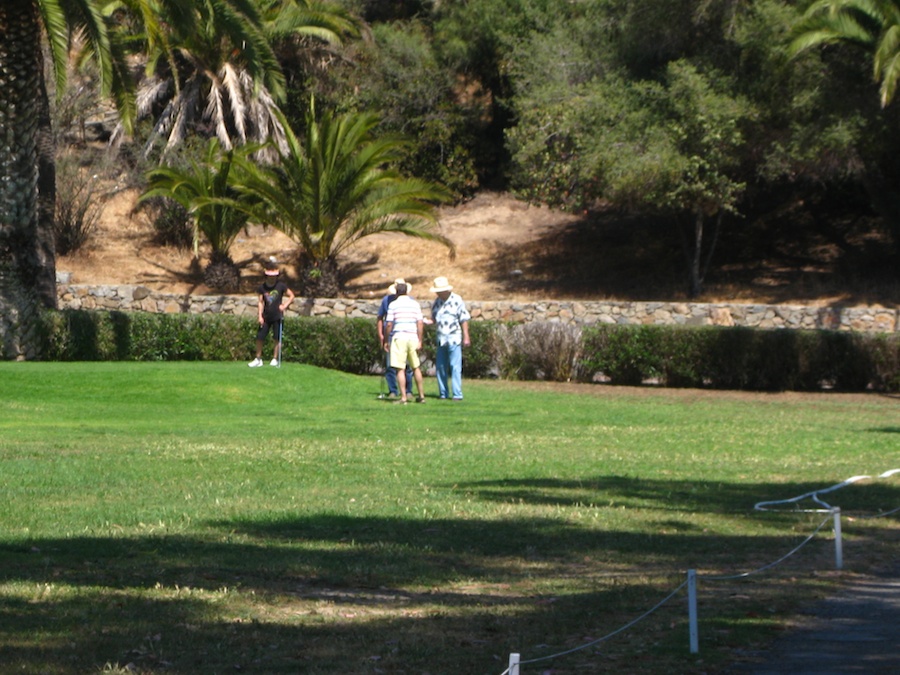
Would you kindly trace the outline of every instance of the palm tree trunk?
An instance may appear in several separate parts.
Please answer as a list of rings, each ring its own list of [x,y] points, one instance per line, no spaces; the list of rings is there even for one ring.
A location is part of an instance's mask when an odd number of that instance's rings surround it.
[[[0,349],[4,358],[30,358],[36,356],[35,328],[41,303],[55,306],[55,286],[51,297],[47,297],[47,287],[41,281],[50,270],[55,278],[55,262],[53,254],[41,251],[38,223],[38,157],[37,142],[40,114],[40,94],[43,80],[40,51],[41,37],[37,6],[33,0],[4,0],[0,5],[0,79],[3,83],[3,94],[0,98],[0,318]]]
[[[52,127],[50,101],[43,76],[40,81],[39,116],[39,124],[36,142],[38,157],[38,217],[35,244],[36,261],[37,265],[35,284],[35,290],[42,303],[49,308],[57,309],[56,256],[56,230],[55,226],[56,206],[56,145]],[[43,54],[39,51],[41,59],[41,69],[43,73]]]

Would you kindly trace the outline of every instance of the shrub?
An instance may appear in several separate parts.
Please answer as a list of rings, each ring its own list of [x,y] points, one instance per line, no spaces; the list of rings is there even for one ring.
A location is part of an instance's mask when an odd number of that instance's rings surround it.
[[[358,374],[376,373],[382,362],[373,320],[358,318],[343,319],[327,317],[317,318],[302,317],[285,320],[283,344],[285,360],[303,363]]]
[[[58,254],[65,255],[78,250],[88,242],[96,227],[102,211],[102,207],[95,189],[97,185],[97,176],[93,174],[90,166],[83,170],[73,157],[63,156],[56,161],[56,196],[54,226],[55,245]]]
[[[894,393],[900,392],[900,336],[895,335],[860,336],[859,342],[865,344],[865,348],[860,350],[869,356],[871,360],[872,376],[872,385],[876,390]]]
[[[662,337],[667,329],[657,326],[623,326],[601,325],[585,329],[582,361],[580,370],[583,374],[583,379],[591,380],[604,375],[612,384],[636,386],[647,380],[660,378],[665,371],[662,355]]]
[[[189,250],[193,243],[193,232],[192,219],[186,208],[174,200],[166,197],[155,197],[142,202],[141,207],[150,219],[154,230],[154,242],[160,245],[173,246],[181,250]]]
[[[495,347],[500,375],[506,379],[527,380],[540,379],[554,381],[569,381],[576,378],[580,358],[582,330],[578,327],[548,322],[526,324],[504,325],[498,326],[495,336]]]
[[[463,350],[463,373],[465,377],[478,378],[489,378],[497,376],[495,337],[497,326],[496,322],[484,321],[473,322],[469,321],[469,330],[471,346]],[[423,373],[427,370],[429,365],[434,363],[436,359],[436,334],[434,326],[430,325],[425,327],[422,356],[423,360]]]
[[[661,356],[662,381],[665,386],[675,388],[700,387],[704,386],[704,355],[713,331],[701,328],[691,328],[677,327],[663,331],[659,338],[658,348]]]
[[[779,391],[793,388],[799,380],[799,363],[797,345],[797,332],[788,330],[770,331],[740,327],[716,331],[708,350],[708,366],[705,379],[713,388]]]
[[[748,328],[635,326],[591,326],[582,328],[547,322],[515,325],[470,321],[471,348],[464,350],[464,376],[474,378],[501,376],[518,380],[591,381],[606,377],[612,384],[637,385],[651,381],[670,387],[704,387],[773,391],[834,389],[844,391],[900,391],[900,335],[867,335],[830,331],[758,330]],[[248,360],[253,357],[257,324],[252,318],[212,314],[164,314],[65,310],[44,312],[40,326],[43,359],[64,361],[81,360]],[[284,360],[360,374],[382,372],[384,357],[375,337],[374,320],[362,318],[292,317],[284,322]],[[427,328],[423,353],[425,361],[435,361],[434,327]]]

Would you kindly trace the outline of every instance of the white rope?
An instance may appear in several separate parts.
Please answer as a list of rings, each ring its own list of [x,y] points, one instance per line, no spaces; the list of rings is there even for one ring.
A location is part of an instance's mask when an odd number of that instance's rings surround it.
[[[853,516],[853,518],[861,520],[870,519],[881,518],[889,516],[894,514],[900,511],[900,507],[887,511],[876,514],[870,515],[861,515]]]
[[[854,476],[830,487],[813,491],[786,500],[765,501],[755,504],[754,510],[761,511],[781,511],[785,509],[775,509],[767,507],[783,504],[795,504],[808,498],[821,505],[824,508],[818,509],[798,509],[794,512],[808,512],[813,513],[830,512],[834,509],[823,500],[819,499],[819,495],[825,494],[842,488],[865,479],[870,479],[873,477],[866,475]],[[900,469],[894,469],[885,472],[876,477],[879,479],[887,478],[895,474],[900,473]]]
[[[705,580],[719,581],[743,578],[759,573],[776,566],[793,555],[812,540],[818,533],[831,519],[831,516],[825,518],[819,526],[801,543],[789,552],[777,560],[766,565],[751,571],[739,574],[726,576],[703,576]]]
[[[531,664],[549,660],[574,653],[593,646],[614,636],[624,631],[638,623],[661,607],[672,598],[687,585],[687,581],[683,582],[667,596],[653,607],[640,616],[616,630],[602,637],[580,646],[565,651],[550,655],[533,659],[520,661],[520,665]],[[508,673],[508,668],[502,675]]]
[[[783,511],[784,509],[767,508],[781,504],[795,504],[808,498],[821,505],[822,509],[797,509],[791,512],[833,513],[834,509],[818,496],[827,494],[862,480],[873,478],[866,475],[852,477],[830,487],[806,493],[790,499],[758,502],[753,509],[757,511]],[[586,649],[611,638],[632,627],[657,610],[670,600],[687,585],[686,580],[653,607],[640,616],[616,630],[602,637],[580,646],[550,655],[519,662],[519,665],[531,664],[562,657]],[[762,572],[778,565],[793,555],[812,540],[831,519],[829,515],[819,525],[804,541],[780,558],[773,562],[751,571],[729,576],[703,576],[705,580],[719,581],[743,578]],[[892,469],[875,477],[881,479],[900,473],[900,469]],[[869,517],[882,517],[900,511],[900,507],[894,510]],[[508,675],[511,669],[507,668],[499,675]]]

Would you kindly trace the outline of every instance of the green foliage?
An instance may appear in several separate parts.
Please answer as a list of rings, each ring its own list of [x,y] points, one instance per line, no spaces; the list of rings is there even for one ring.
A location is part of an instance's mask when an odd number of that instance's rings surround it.
[[[308,364],[351,373],[364,374],[374,372],[376,365],[380,363],[377,342],[373,337],[375,333],[374,321],[360,318],[337,319],[333,318],[299,318],[285,320],[283,343],[284,354],[283,358],[288,361]]]
[[[303,265],[323,276],[318,284],[308,275],[301,293],[334,298],[339,288],[337,255],[356,242],[377,233],[391,232],[442,243],[453,252],[453,244],[436,230],[435,205],[449,197],[445,189],[427,181],[405,177],[396,169],[400,149],[405,142],[394,137],[376,136],[377,116],[370,114],[316,115],[315,102],[311,98],[307,115],[305,136],[300,140],[285,122],[285,147],[279,150],[279,161],[271,166],[260,166],[248,161],[242,161],[245,176],[238,187],[243,197],[233,205],[246,208],[255,221],[273,225],[300,244]]]
[[[861,339],[863,352],[870,360],[874,375],[873,388],[879,391],[900,392],[900,340],[894,335],[883,335]]]
[[[217,0],[213,2],[184,2],[180,0],[159,0],[150,4],[139,0],[123,0],[119,5],[115,37],[124,52],[144,56],[145,77],[139,85],[138,104],[135,111],[137,119],[152,118],[155,122],[145,148],[148,155],[156,141],[164,139],[163,157],[193,133],[206,138],[211,132],[227,147],[252,140],[261,142],[278,133],[272,112],[284,97],[285,79],[266,31],[264,10],[275,11],[271,2],[259,3],[242,0]]]
[[[897,357],[900,340],[897,336],[872,336],[846,332],[703,327],[692,328],[649,326],[593,326],[585,330],[584,337],[582,370],[587,381],[602,375],[615,384],[637,385],[651,381],[670,387],[710,387],[720,389],[771,391],[819,391],[825,388],[840,391],[863,391],[870,387],[882,391],[897,391]]]
[[[769,391],[866,391],[900,392],[900,336],[805,330],[765,330],[745,328],[592,325],[584,327],[568,326],[552,322],[510,325],[484,321],[469,322],[472,345],[464,351],[464,377],[560,381],[607,381],[615,385],[657,384],[662,386]],[[44,361],[218,361],[249,360],[253,354],[256,320],[228,315],[163,314],[68,310],[44,313],[41,326]],[[380,373],[383,355],[375,337],[374,321],[362,318],[290,317],[284,321],[284,362],[301,363],[357,374]],[[423,354],[426,365],[435,361],[434,326],[426,327]]]
[[[900,27],[900,2],[892,0],[820,0],[810,4],[802,19],[794,28],[794,38],[789,51],[795,55],[807,50],[841,42],[862,47],[873,54],[872,67],[875,80],[881,82],[880,97],[882,107],[888,105],[893,98],[900,78],[900,43],[896,37]]]
[[[497,323],[486,321],[469,321],[469,332],[471,345],[463,350],[463,373],[466,378],[491,378],[497,375]],[[428,363],[434,364],[436,360],[436,330],[434,325],[426,325],[424,331],[424,342],[422,354],[427,367]]]
[[[255,149],[251,146],[242,146],[236,149],[224,150],[216,137],[207,142],[204,154],[198,159],[192,159],[187,166],[161,166],[149,171],[147,177],[148,186],[140,199],[165,198],[175,200],[191,216],[193,223],[193,250],[195,258],[199,256],[200,235],[210,244],[213,260],[228,256],[230,248],[237,236],[247,223],[247,214],[227,201],[236,197],[241,178],[239,174],[242,163]]]
[[[193,246],[194,230],[193,221],[187,209],[178,202],[173,199],[162,197],[148,198],[143,202],[142,210],[150,219],[154,233],[154,240],[157,244],[170,246],[189,251]]]
[[[110,312],[79,310],[64,310],[60,312],[47,312],[44,318],[45,345],[44,359],[54,361],[103,361],[114,360],[137,361],[211,360],[230,360],[246,358],[251,353],[252,337],[255,333],[249,320],[221,315],[170,314]]]
[[[252,358],[257,325],[255,320],[227,315],[170,314],[135,312],[111,312],[78,310],[45,313],[42,325],[45,361],[219,361],[248,360]],[[379,362],[377,346],[373,344],[374,322],[366,319],[347,319],[290,317],[285,320],[283,344],[285,361],[304,363],[359,374],[371,373]]]
[[[582,369],[584,376],[591,379],[601,373],[613,384],[637,386],[646,380],[659,378],[664,371],[663,363],[664,357],[660,343],[666,329],[655,326],[620,327],[603,325],[585,330],[584,339]]]
[[[380,24],[373,27],[373,40],[359,46],[353,64],[340,69],[334,76],[340,78],[336,104],[339,109],[379,111],[381,133],[399,135],[409,140],[398,159],[398,166],[403,173],[442,184],[459,199],[472,195],[479,184],[473,159],[478,143],[483,111],[476,98],[469,102],[460,100],[452,73],[438,63],[432,41],[421,22]]]

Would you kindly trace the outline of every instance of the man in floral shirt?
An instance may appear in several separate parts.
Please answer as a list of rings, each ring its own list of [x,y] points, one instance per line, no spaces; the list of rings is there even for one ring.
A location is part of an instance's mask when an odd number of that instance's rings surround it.
[[[458,294],[452,293],[452,288],[446,277],[436,277],[431,291],[439,297],[432,303],[431,313],[437,332],[436,373],[440,399],[447,399],[451,394],[454,401],[461,401],[463,397],[461,384],[462,376],[462,348],[471,346],[468,323],[471,317],[462,298]]]

